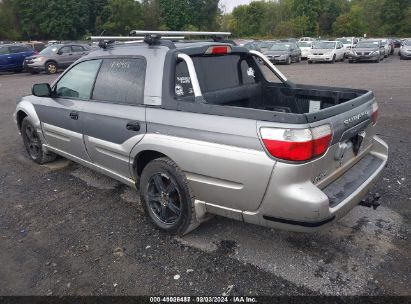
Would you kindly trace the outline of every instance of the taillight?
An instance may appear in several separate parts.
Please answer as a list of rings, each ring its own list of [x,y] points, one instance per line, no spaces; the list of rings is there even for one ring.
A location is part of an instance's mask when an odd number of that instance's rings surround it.
[[[374,102],[372,105],[372,113],[371,117],[372,119],[373,125],[376,125],[378,118],[378,110],[379,108],[377,102]]]
[[[263,143],[270,154],[276,158],[291,161],[306,161],[324,154],[328,148],[332,137],[332,133],[330,125],[327,124],[313,128],[301,129],[289,129],[267,128],[261,128],[260,131]]]
[[[231,47],[229,46],[212,46],[207,49],[206,54],[218,55],[219,54],[226,54],[231,53]]]

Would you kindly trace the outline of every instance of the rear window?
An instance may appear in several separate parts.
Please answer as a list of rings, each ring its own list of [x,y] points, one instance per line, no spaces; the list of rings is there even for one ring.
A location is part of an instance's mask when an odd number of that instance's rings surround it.
[[[99,101],[105,101],[115,103],[132,104],[130,105],[143,104],[146,63],[144,58],[118,58],[116,59],[105,59],[98,74],[93,94],[93,99]]]
[[[8,47],[0,47],[0,55],[2,55],[9,54],[9,50]]]
[[[257,82],[257,81],[254,69],[251,65],[251,58],[242,57],[239,55],[228,55],[224,56],[204,56],[192,57],[199,82],[201,90],[204,93],[236,87],[246,84],[252,84]],[[177,64],[175,82],[175,95],[178,97],[192,96],[194,95],[186,63],[182,61]]]
[[[32,50],[31,48],[29,49],[28,47],[20,46],[10,46],[9,49],[10,47],[10,52],[13,53],[17,53],[26,52]]]

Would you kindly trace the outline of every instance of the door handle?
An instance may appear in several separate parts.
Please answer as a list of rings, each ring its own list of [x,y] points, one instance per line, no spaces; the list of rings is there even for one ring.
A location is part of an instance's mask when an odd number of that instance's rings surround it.
[[[76,120],[78,120],[79,116],[79,113],[75,111],[69,113],[71,114],[69,115],[71,119]]]
[[[140,131],[140,123],[136,121],[131,121],[127,123],[126,128],[127,130],[134,131],[138,131],[136,132]]]

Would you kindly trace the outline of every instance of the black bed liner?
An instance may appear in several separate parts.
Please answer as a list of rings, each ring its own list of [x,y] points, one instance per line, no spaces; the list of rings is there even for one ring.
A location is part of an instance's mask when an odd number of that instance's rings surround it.
[[[176,98],[174,94],[177,50],[171,50],[166,56],[164,68],[163,86],[162,107],[166,109],[189,112],[232,117],[251,119],[263,121],[297,124],[306,124],[326,119],[351,110],[373,100],[374,96],[373,92],[365,90],[357,89],[333,87],[296,84],[290,82],[277,84],[262,80],[261,94],[267,94],[266,90],[277,90],[277,101],[283,99],[283,103],[288,103],[289,107],[292,103],[293,99],[298,101],[302,107],[300,110],[284,111],[280,111],[270,105],[270,102],[264,101],[259,103],[251,102],[248,104],[244,103],[244,99],[249,98],[251,93],[248,89],[256,90],[253,85],[243,85],[239,87],[212,92],[204,92],[202,97],[198,100],[193,97]],[[307,105],[311,99],[319,99],[327,105],[319,111],[311,113],[307,113]],[[239,97],[233,102],[226,96],[230,95]],[[190,54],[199,52],[197,50],[185,50],[184,52]],[[267,98],[264,100],[273,100],[273,98]],[[229,90],[235,90],[230,93]]]

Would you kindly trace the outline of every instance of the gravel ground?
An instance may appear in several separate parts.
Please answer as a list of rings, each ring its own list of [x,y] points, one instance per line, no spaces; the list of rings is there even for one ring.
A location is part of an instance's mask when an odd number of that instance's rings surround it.
[[[362,207],[354,208],[344,219],[318,234],[300,234],[268,229],[217,217],[206,223],[190,234],[182,238],[171,237],[154,229],[144,215],[136,193],[120,183],[64,159],[42,166],[32,163],[27,157],[12,118],[16,98],[28,94],[33,83],[52,81],[56,76],[21,74],[0,74],[0,160],[0,295],[7,295],[205,295],[281,295],[285,294],[298,295],[330,294],[337,295],[411,295],[410,205],[411,201],[410,169],[411,133],[411,61],[402,61],[395,55],[378,64],[351,64],[345,63],[309,65],[305,62],[279,67],[290,80],[301,83],[372,89],[380,105],[379,135],[390,145],[390,159],[381,179],[373,191],[380,193],[382,206],[376,211]]]

